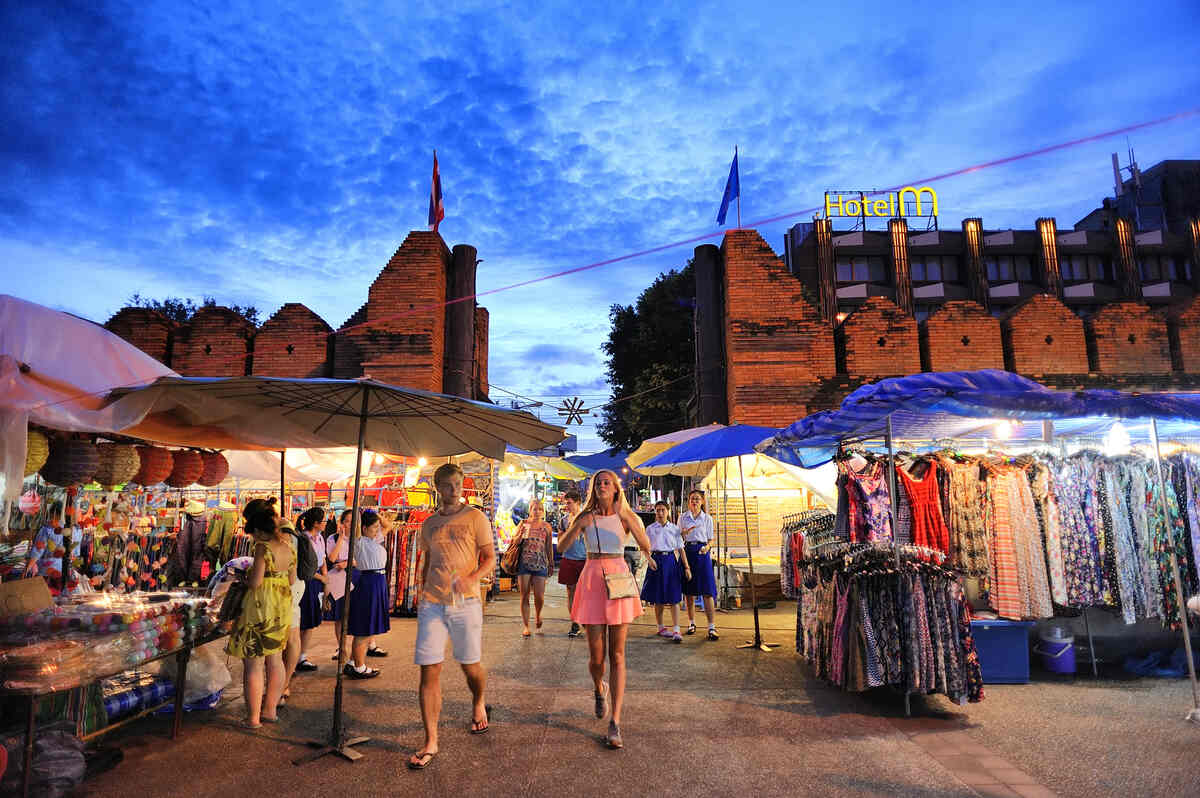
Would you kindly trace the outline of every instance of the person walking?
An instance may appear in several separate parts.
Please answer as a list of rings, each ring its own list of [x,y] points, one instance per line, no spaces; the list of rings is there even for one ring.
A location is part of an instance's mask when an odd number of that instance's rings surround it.
[[[668,520],[668,505],[660,500],[655,505],[656,522],[645,530],[650,543],[651,557],[657,567],[648,571],[641,593],[642,600],[653,605],[658,629],[658,635],[678,643],[683,643],[679,625],[679,606],[682,596],[682,579],[692,577],[684,551],[684,544],[678,527]],[[663,624],[664,608],[669,605],[674,629],[670,632]]]
[[[567,548],[582,535],[587,549],[587,560],[577,584],[571,619],[586,627],[589,650],[589,667],[594,689],[595,716],[601,720],[611,710],[606,742],[610,749],[623,748],[620,726],[626,679],[625,646],[629,623],[642,614],[641,602],[635,590],[621,597],[609,598],[610,578],[614,584],[612,590],[621,592],[620,575],[632,576],[624,556],[625,541],[628,536],[634,537],[643,555],[650,556],[650,544],[640,519],[626,503],[618,476],[611,470],[602,470],[593,475],[587,499],[581,512],[574,520],[560,543]],[[604,682],[606,646],[611,683]],[[647,560],[651,569],[658,567],[653,560]]]
[[[425,769],[439,752],[438,726],[442,707],[441,676],[447,638],[451,642],[454,659],[459,662],[471,691],[473,712],[469,732],[482,735],[490,730],[490,708],[485,704],[486,672],[482,664],[482,610],[479,587],[480,577],[493,573],[496,561],[492,527],[486,515],[463,500],[463,472],[456,464],[448,463],[439,467],[434,474],[434,484],[440,500],[439,510],[422,523],[421,544],[426,556],[423,566],[414,661],[420,668],[420,705],[425,737],[422,745],[407,762],[409,769]]]
[[[246,728],[257,729],[264,722],[277,723],[277,707],[285,681],[282,654],[287,638],[292,608],[290,585],[296,580],[296,558],[273,508],[264,502],[246,510],[246,530],[254,537],[253,562],[246,580],[249,589],[244,599],[241,613],[234,625],[226,649],[226,654],[243,659],[243,696],[247,707]]]
[[[300,605],[299,632],[299,659],[295,668],[295,672],[312,672],[318,670],[318,666],[309,659],[308,652],[313,632],[322,623],[322,602],[328,568],[326,558],[326,543],[321,531],[324,527],[325,511],[323,507],[315,507],[302,514],[299,521],[300,533],[306,536],[322,563],[313,577],[304,581],[304,590]]]
[[[686,556],[691,576],[684,580],[682,592],[686,598],[689,625],[686,635],[696,634],[695,617],[695,598],[701,596],[708,623],[707,639],[712,642],[719,639],[715,624],[715,610],[716,584],[710,551],[714,535],[713,519],[704,510],[702,492],[693,489],[688,496],[688,509],[679,518]]]
[[[558,548],[561,556],[558,571],[558,583],[566,587],[569,613],[573,606],[577,583],[586,561],[586,551],[584,539],[581,535],[569,547],[563,548],[562,538],[570,524],[580,512],[582,498],[576,489],[570,487],[563,495],[565,518],[560,527]],[[572,619],[568,637],[578,637],[581,633],[581,626]]]
[[[540,634],[543,626],[542,614],[546,581],[553,569],[554,558],[551,527],[545,520],[545,511],[542,502],[535,500],[530,503],[530,515],[517,529],[515,540],[522,544],[518,572],[518,578],[521,595],[522,637],[530,638],[529,609],[529,595],[533,592],[536,627]]]
[[[379,670],[366,665],[365,656],[386,656],[386,652],[374,646],[374,637],[390,631],[390,617],[387,604],[388,592],[386,575],[387,551],[382,542],[385,531],[381,517],[372,509],[366,509],[361,514],[360,535],[355,544],[353,583],[350,607],[346,621],[346,634],[352,637],[351,653],[353,662],[345,665],[345,676],[354,679],[372,678],[379,675]]]

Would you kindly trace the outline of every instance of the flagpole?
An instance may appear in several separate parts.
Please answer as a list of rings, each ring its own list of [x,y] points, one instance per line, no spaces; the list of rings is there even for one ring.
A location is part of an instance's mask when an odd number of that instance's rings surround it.
[[[738,224],[737,226],[739,230],[742,228],[740,209],[740,169],[739,167],[738,184],[739,182],[737,197],[737,208]],[[735,161],[736,163],[738,152],[738,147],[735,143]]]

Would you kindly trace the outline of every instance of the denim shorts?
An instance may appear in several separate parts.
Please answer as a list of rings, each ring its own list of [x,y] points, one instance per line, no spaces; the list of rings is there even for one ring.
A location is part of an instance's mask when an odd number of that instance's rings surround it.
[[[461,664],[474,664],[480,662],[483,613],[479,598],[468,598],[458,607],[425,601],[418,608],[418,623],[414,661],[418,665],[434,665],[444,662],[447,638],[451,641],[454,659]]]

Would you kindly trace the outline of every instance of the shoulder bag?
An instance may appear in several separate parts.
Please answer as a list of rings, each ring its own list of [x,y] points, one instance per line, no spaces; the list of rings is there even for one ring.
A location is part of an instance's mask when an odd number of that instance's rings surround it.
[[[604,573],[604,578],[607,595],[610,600],[640,597],[640,592],[635,577],[632,572],[627,570],[622,572]],[[594,512],[592,518],[592,524],[597,542],[597,553],[601,552],[601,546]]]
[[[521,559],[522,551],[525,541],[522,531],[522,537],[511,542],[502,557],[500,566],[502,571],[510,576],[514,576],[518,574]]]

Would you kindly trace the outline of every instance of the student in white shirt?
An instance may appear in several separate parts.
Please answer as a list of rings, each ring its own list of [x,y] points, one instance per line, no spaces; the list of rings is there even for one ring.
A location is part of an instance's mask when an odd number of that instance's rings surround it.
[[[658,635],[678,643],[683,643],[679,625],[679,605],[682,595],[682,579],[692,577],[684,552],[684,544],[678,527],[667,520],[668,508],[665,502],[660,501],[655,504],[655,522],[645,530],[650,541],[651,557],[658,566],[648,571],[641,593],[642,600],[653,605],[658,626]],[[663,610],[669,604],[671,612],[673,630],[669,632],[663,624]]]
[[[353,661],[345,666],[344,673],[348,678],[363,679],[379,675],[379,670],[366,667],[365,660],[374,637],[390,630],[390,613],[387,605],[388,589],[386,577],[387,551],[383,543],[385,529],[380,517],[373,509],[363,510],[361,518],[361,535],[356,541],[353,562],[354,568],[353,587],[346,619],[346,634],[354,639],[351,645]],[[376,657],[382,653],[376,648]]]
[[[687,599],[687,609],[689,621],[688,635],[696,634],[694,598],[701,595],[708,622],[707,640],[714,641],[719,639],[715,626],[715,610],[716,584],[710,551],[714,535],[713,519],[703,510],[703,494],[695,489],[688,496],[688,510],[681,514],[680,522],[686,558],[692,575],[684,581],[682,592]]]

